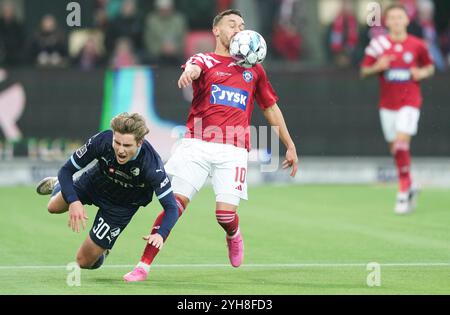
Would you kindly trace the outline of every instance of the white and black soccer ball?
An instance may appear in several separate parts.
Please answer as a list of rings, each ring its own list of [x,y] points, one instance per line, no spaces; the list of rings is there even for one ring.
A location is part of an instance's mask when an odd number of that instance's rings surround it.
[[[241,66],[246,68],[250,68],[254,66],[259,63],[263,62],[266,56],[267,52],[267,46],[265,41],[263,37],[258,33],[254,31],[250,30],[245,30],[236,34],[232,39],[230,45],[230,52],[231,56],[235,59],[237,64]]]

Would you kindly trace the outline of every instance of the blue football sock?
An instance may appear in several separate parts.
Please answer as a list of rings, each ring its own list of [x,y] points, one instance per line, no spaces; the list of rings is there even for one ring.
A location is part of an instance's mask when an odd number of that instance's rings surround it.
[[[105,254],[102,254],[99,258],[90,268],[92,270],[97,269],[101,267],[103,263],[105,258]]]

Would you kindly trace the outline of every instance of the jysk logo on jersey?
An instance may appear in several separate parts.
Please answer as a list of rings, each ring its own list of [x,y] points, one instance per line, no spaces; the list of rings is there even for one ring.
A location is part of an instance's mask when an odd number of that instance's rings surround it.
[[[241,109],[241,110],[245,111],[247,106],[248,98],[249,95],[247,91],[239,89],[226,86],[213,84],[211,88],[211,94],[210,103],[216,105],[220,105],[229,106]]]
[[[411,73],[409,69],[392,69],[385,72],[384,76],[386,80],[386,81],[396,83],[407,82],[411,80]]]
[[[249,83],[253,81],[253,73],[247,70],[243,72],[243,77],[246,82]]]

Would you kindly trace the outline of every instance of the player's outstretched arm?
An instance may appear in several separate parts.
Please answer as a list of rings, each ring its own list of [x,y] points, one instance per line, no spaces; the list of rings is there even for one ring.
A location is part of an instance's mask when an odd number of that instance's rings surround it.
[[[264,110],[264,115],[267,120],[272,126],[277,127],[276,131],[281,140],[287,149],[286,155],[286,159],[284,160],[282,165],[284,169],[292,166],[292,170],[290,176],[295,178],[298,168],[298,158],[295,145],[290,135],[282,113],[280,109],[276,103],[274,105]]]
[[[149,167],[150,170],[147,175],[147,181],[152,186],[156,196],[164,210],[164,213],[159,228],[156,233],[145,236],[142,238],[149,244],[159,249],[162,249],[164,243],[179,218],[177,202],[171,186],[171,183],[164,169],[163,163],[159,156],[157,158],[157,164]]]
[[[73,164],[70,159],[60,170],[58,173],[58,180],[61,186],[61,190],[64,200],[69,204],[69,208],[68,215],[69,215],[68,226],[70,228],[75,232],[80,233],[80,221],[84,230],[86,227],[86,222],[88,218],[85,208],[79,200],[74,188],[73,183],[73,176],[78,170]]]
[[[197,80],[200,76],[202,71],[200,67],[200,66],[194,64],[188,63],[184,71],[180,77],[178,81],[178,87],[181,88],[185,88],[192,84],[193,81]]]
[[[69,219],[68,224],[73,230],[79,232],[80,230],[80,221],[84,230],[86,227],[86,221],[88,218],[84,207],[80,201],[74,188],[73,175],[77,172],[83,169],[97,157],[98,153],[97,151],[105,137],[110,132],[104,132],[91,137],[85,144],[72,154],[71,158],[65,163],[58,173],[58,178],[61,188],[62,197],[69,206]]]
[[[171,192],[164,197],[160,199],[160,203],[164,210],[164,217],[157,233],[148,235],[142,238],[147,241],[147,243],[159,249],[162,249],[164,243],[178,219],[178,208],[174,194]]]

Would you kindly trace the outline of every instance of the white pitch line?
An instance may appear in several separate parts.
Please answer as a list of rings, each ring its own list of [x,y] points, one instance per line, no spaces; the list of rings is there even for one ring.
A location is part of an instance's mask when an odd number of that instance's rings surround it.
[[[306,263],[278,264],[245,264],[240,267],[243,268],[328,268],[351,267],[365,267],[369,264],[363,263]],[[159,264],[151,266],[154,268],[160,268],[167,269],[173,268],[177,269],[200,268],[230,268],[229,264]],[[380,263],[380,267],[450,267],[450,262],[439,262],[433,263],[419,262],[417,263]],[[14,266],[0,266],[0,270],[23,269],[65,269],[67,266],[58,265]],[[104,265],[102,268],[114,269],[131,268],[135,267],[135,265]]]

